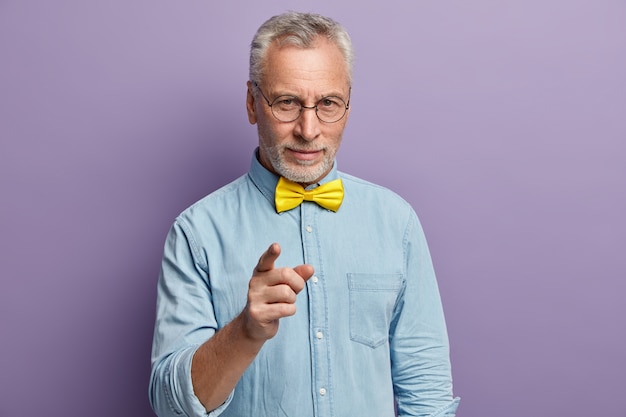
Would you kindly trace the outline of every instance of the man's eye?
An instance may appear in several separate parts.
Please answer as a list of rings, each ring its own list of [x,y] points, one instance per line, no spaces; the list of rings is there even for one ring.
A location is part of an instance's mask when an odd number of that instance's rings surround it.
[[[274,105],[275,105],[282,109],[287,109],[300,107],[298,102],[295,98],[291,97],[280,97],[275,100]]]
[[[333,109],[331,108],[339,107],[340,105],[337,99],[335,99],[330,97],[326,97],[328,98],[323,98],[318,104],[318,108],[320,107],[328,109]]]

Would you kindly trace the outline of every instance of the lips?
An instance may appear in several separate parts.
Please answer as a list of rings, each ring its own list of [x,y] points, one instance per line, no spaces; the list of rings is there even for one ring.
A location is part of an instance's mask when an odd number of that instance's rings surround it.
[[[312,160],[316,159],[322,152],[322,150],[306,150],[288,149],[289,153],[291,153],[296,159],[309,161]]]

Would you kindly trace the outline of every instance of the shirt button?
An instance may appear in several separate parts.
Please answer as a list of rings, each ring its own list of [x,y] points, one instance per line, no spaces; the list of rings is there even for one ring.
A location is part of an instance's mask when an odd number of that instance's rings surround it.
[[[319,393],[322,397],[323,396],[326,394],[326,389],[324,388],[320,388]]]
[[[306,231],[309,233],[311,233],[313,229],[311,226],[306,226]]]
[[[317,333],[316,331],[315,337],[318,339],[322,339],[323,337],[323,333],[318,331]]]
[[[313,283],[317,283],[318,282],[318,278],[317,276],[313,276],[311,279]]]

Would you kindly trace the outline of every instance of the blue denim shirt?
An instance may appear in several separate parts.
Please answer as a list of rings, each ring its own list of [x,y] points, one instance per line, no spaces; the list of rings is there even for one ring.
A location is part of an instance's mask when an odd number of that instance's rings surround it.
[[[344,202],[336,214],[309,201],[290,211],[277,214],[274,207],[274,188],[279,178],[265,169],[253,158],[249,173],[197,202],[178,217],[167,236],[158,287],[157,314],[153,346],[150,399],[154,409],[160,417],[170,416],[341,417],[430,416],[453,417],[459,400],[453,398],[447,334],[437,285],[424,235],[413,209],[402,199],[387,189],[339,172],[335,168],[319,184],[342,177],[345,190]],[[315,267],[315,273],[297,299],[295,316],[281,319],[277,335],[266,343],[223,405],[208,414],[193,393],[190,373],[192,357],[197,348],[242,311],[247,299],[248,283],[260,256],[272,242],[278,242],[283,250],[275,266],[294,266],[305,262]]]

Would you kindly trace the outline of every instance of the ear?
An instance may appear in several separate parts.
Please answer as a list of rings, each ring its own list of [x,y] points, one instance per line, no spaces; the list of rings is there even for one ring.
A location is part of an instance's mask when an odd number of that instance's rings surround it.
[[[247,89],[246,106],[248,117],[250,124],[256,124],[257,120],[255,105],[255,97],[253,93],[253,86],[250,80],[247,83]]]

